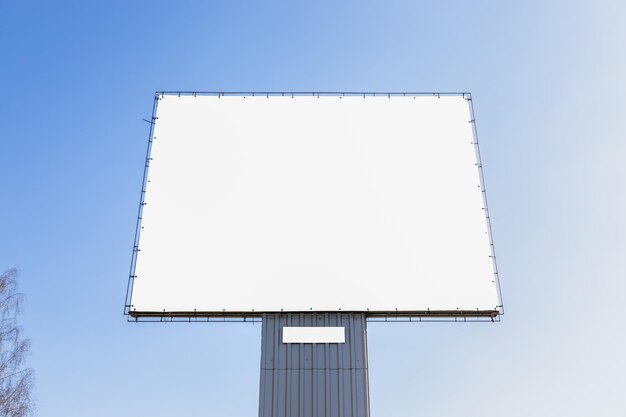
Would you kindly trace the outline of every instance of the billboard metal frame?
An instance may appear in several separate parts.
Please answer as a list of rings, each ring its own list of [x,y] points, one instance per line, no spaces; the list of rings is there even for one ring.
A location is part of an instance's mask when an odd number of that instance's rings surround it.
[[[460,322],[490,322],[499,321],[504,312],[494,244],[487,200],[484,176],[474,112],[472,96],[469,92],[332,92],[325,91],[315,92],[246,92],[242,91],[220,92],[186,91],[155,91],[151,119],[142,119],[149,123],[149,132],[137,219],[124,307],[124,314],[129,322],[261,322],[264,312],[206,312],[186,311],[169,312],[165,311],[135,312],[131,307],[131,303],[135,273],[141,228],[147,181],[150,166],[154,127],[158,118],[156,116],[159,99],[166,95],[177,96],[264,96],[268,97],[273,96],[293,97],[300,96],[331,96],[396,97],[427,96],[431,97],[452,96],[459,96],[465,99],[468,103],[472,126],[473,142],[475,149],[486,222],[494,273],[493,281],[497,289],[498,305],[496,310],[446,310],[432,311],[428,310],[379,312],[359,311],[366,314],[368,321],[381,322],[427,322],[431,321]],[[289,313],[311,313],[311,311],[289,311]],[[344,313],[349,311],[337,311]]]

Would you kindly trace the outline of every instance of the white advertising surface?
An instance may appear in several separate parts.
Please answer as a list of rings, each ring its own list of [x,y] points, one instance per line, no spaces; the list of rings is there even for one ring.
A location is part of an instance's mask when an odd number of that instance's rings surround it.
[[[290,311],[368,311],[372,313],[400,313],[498,311],[499,301],[469,103],[464,96],[318,96],[166,95],[158,98],[130,305],[130,315],[179,313],[198,314],[250,313]]]

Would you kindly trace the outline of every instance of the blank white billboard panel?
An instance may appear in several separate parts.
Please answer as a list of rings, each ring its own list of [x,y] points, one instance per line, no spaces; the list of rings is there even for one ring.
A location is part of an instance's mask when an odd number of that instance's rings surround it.
[[[130,315],[182,313],[209,314],[293,311],[355,311],[415,313],[446,311],[497,311],[499,303],[468,100],[462,96],[322,96],[164,95],[158,99],[130,306]]]

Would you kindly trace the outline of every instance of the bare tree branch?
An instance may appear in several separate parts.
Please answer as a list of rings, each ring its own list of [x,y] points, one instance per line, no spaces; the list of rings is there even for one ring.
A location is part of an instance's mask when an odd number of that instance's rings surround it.
[[[0,417],[24,417],[33,415],[34,407],[31,395],[34,381],[34,371],[29,368],[22,368],[26,356],[29,352],[30,346],[29,340],[23,338],[16,318],[21,311],[21,304],[24,296],[18,292],[17,282],[18,272],[15,268],[6,271],[0,275]]]

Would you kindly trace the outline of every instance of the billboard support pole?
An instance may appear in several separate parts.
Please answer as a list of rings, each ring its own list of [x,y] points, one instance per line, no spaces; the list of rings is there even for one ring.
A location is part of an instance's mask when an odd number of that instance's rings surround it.
[[[267,313],[263,315],[260,382],[259,417],[370,417],[368,379],[366,315],[362,313]],[[317,337],[322,336],[311,343],[304,339],[289,343],[284,338],[284,327],[297,328],[318,328],[316,329],[295,329],[313,333]],[[325,342],[323,334],[331,330],[336,334],[340,327],[345,333],[345,341],[338,343],[334,340]]]

